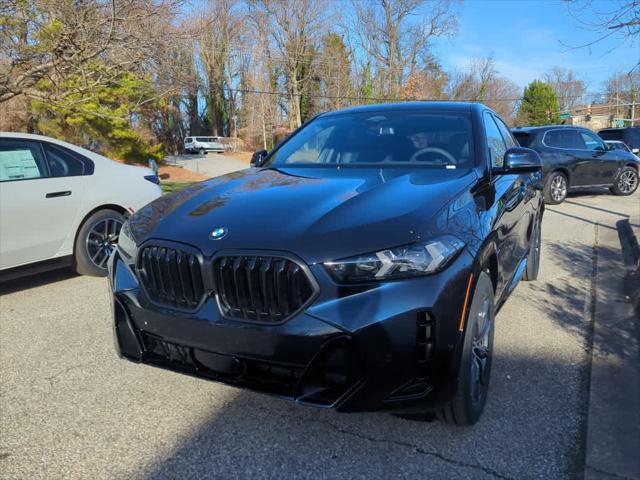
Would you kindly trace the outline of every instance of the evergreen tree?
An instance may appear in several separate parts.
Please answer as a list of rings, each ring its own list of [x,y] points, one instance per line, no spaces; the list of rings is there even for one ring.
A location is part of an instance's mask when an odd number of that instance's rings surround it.
[[[522,101],[520,107],[520,116],[531,126],[559,123],[559,106],[557,96],[552,86],[539,80],[535,80],[525,87]]]

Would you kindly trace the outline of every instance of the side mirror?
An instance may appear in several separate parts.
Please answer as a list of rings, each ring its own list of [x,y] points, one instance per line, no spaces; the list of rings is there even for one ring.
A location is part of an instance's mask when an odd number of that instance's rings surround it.
[[[257,150],[259,151],[254,152],[251,159],[250,166],[253,167],[260,167],[264,162],[268,154],[267,150]]]
[[[498,169],[496,173],[504,174],[515,173],[519,173],[536,172],[541,170],[541,160],[537,152],[531,149],[522,147],[515,147],[508,149],[505,153],[503,167]]]

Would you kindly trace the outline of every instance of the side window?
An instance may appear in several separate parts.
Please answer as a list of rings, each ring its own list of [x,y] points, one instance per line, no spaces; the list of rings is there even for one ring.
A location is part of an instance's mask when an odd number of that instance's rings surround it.
[[[72,153],[56,145],[44,142],[43,144],[46,155],[50,173],[52,177],[82,176],[84,173],[84,165],[83,161]]]
[[[587,150],[606,150],[603,141],[599,137],[592,133],[587,131],[580,131],[580,134],[585,144]]]
[[[488,112],[485,112],[483,116],[491,160],[492,167],[503,167],[504,155],[507,149],[504,141],[499,129],[494,120],[492,115]]]
[[[561,129],[549,130],[544,134],[543,142],[546,146],[555,148],[568,149],[586,149],[584,141],[577,130],[568,128],[563,128]]]
[[[503,121],[499,117],[493,116],[496,122],[501,133],[507,148],[508,149],[519,146],[510,131]]]
[[[8,181],[33,179],[47,177],[47,172],[46,165],[39,144],[36,142],[24,140],[7,138],[5,139],[0,139],[0,182]]]

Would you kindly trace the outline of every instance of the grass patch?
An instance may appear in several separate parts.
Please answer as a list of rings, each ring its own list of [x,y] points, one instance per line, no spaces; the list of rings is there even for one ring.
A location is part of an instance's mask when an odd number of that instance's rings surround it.
[[[190,181],[185,182],[161,182],[160,186],[161,186],[163,193],[170,193],[178,191],[191,185],[197,182]]]

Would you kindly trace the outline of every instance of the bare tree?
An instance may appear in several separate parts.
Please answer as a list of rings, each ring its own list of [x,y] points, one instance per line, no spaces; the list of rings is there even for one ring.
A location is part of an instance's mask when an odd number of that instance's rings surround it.
[[[285,80],[285,86],[289,96],[288,101],[290,128],[296,128],[302,124],[302,114],[301,101],[306,89],[310,87],[310,80],[315,76],[313,58],[317,53],[317,47],[320,35],[328,19],[326,13],[326,2],[322,0],[248,0],[251,13],[257,29],[261,31],[272,53],[270,57],[271,61],[279,60]]]
[[[543,80],[552,86],[558,98],[559,106],[562,111],[569,111],[576,106],[584,103],[584,97],[586,93],[586,86],[584,82],[576,77],[572,70],[562,67],[554,67],[550,72],[543,76]]]
[[[392,98],[398,98],[407,79],[424,66],[431,57],[429,49],[431,41],[435,38],[454,34],[457,28],[457,21],[452,0],[353,0],[355,19],[353,27],[360,47],[373,59],[375,68],[381,79],[381,95]]]
[[[618,38],[622,42],[636,43],[640,37],[640,0],[610,0],[606,4],[598,3],[593,0],[564,0],[568,5],[569,12],[578,24],[594,32],[595,38],[587,43],[575,46],[573,48],[589,47],[608,38]]]
[[[511,122],[515,119],[520,91],[519,87],[511,81],[498,75],[493,59],[489,57],[478,59],[473,59],[467,71],[453,73],[448,87],[449,99],[456,100],[481,102],[493,109],[507,122]]]

